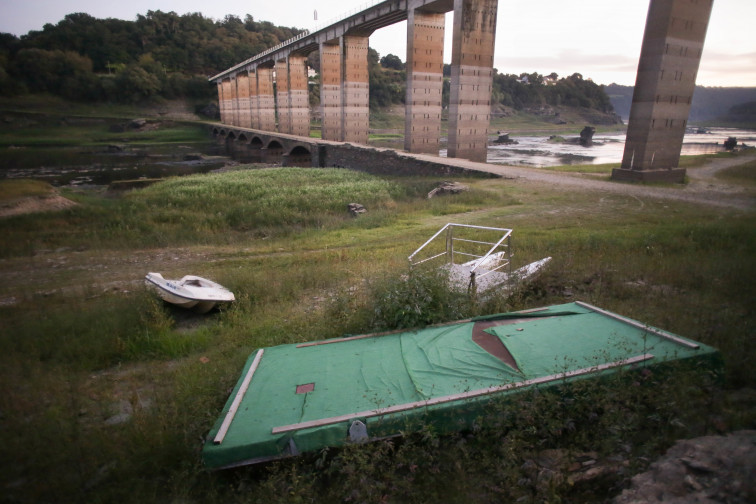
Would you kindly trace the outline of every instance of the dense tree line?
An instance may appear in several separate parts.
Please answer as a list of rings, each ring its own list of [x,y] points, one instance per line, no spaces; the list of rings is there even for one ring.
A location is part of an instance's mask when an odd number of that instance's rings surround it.
[[[517,110],[542,107],[547,105],[576,107],[593,109],[607,113],[613,112],[613,108],[609,98],[603,87],[577,73],[560,79],[556,73],[546,76],[536,73],[515,75],[495,73],[493,87],[492,100],[505,106],[511,107]]]
[[[561,79],[555,72],[547,76],[536,73],[515,75],[511,74],[500,74],[495,70],[492,88],[492,102],[518,110],[541,108],[545,106],[564,106],[594,109],[606,113],[613,113],[613,106],[603,87],[577,73]],[[406,78],[405,65],[397,56],[390,54],[378,59],[378,54],[371,49],[369,60],[371,72],[370,79],[370,93],[371,105],[387,106],[393,103],[399,103],[405,101]],[[451,68],[447,63],[443,68],[444,83],[442,91],[442,104],[446,107],[449,103]]]
[[[301,30],[276,26],[269,22],[257,22],[250,14],[243,19],[230,15],[221,20],[214,20],[197,13],[179,15],[174,12],[149,11],[134,21],[99,19],[83,13],[70,14],[55,25],[46,24],[41,31],[32,31],[20,38],[0,32],[0,94],[9,95],[30,92],[46,92],[76,100],[102,100],[136,102],[155,97],[213,99],[217,92],[206,78],[298,34]],[[516,75],[496,72],[493,84],[493,102],[519,110],[547,105],[584,107],[610,112],[612,106],[603,88],[576,73],[560,80],[555,73],[545,77],[537,73]],[[397,55],[389,54],[382,57],[371,47],[368,56],[371,107],[384,107],[404,102],[406,86],[405,64]],[[448,106],[450,67],[444,66],[443,104]],[[311,87],[311,103],[317,104],[318,80]],[[317,72],[319,64],[316,52],[307,61]]]
[[[112,19],[98,19],[83,13],[69,14],[56,25],[46,24],[41,31],[32,31],[20,38],[8,33],[0,33],[0,92],[6,95],[29,92],[48,92],[71,99],[135,101],[152,96],[206,98],[214,96],[216,91],[207,81],[207,77],[228,68],[249,57],[298,34],[301,30],[276,26],[268,22],[257,22],[249,15],[243,20],[235,16],[227,16],[222,20],[214,20],[199,13],[179,15],[174,12],[148,11],[147,15],[139,15],[135,21]]]

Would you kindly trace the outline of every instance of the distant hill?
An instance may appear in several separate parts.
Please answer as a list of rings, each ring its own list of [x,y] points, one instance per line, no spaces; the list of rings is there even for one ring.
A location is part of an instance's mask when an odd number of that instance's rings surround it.
[[[742,125],[747,127],[756,124],[756,100],[731,107],[726,115],[722,116],[720,119],[730,124],[737,125]]]
[[[689,120],[693,122],[711,121],[727,115],[732,107],[746,103],[756,101],[756,87],[712,87],[696,86],[691,106]],[[616,111],[625,121],[629,117],[633,91],[634,87],[612,84],[603,87]]]

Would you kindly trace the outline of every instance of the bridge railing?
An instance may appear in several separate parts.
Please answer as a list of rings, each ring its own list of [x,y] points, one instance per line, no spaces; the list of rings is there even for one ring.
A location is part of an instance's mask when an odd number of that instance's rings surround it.
[[[358,13],[368,9],[376,5],[385,1],[386,0],[372,0],[374,1],[367,2],[347,12],[343,13],[336,17],[334,17],[323,23],[319,24],[313,29],[313,33],[317,32],[330,26],[346,19]]]
[[[339,22],[385,1],[386,0],[373,0],[351,10],[315,27],[312,32],[305,30],[297,35],[278,44],[208,79],[213,81],[224,76],[229,73],[242,68],[251,63],[294,43],[299,40]]]

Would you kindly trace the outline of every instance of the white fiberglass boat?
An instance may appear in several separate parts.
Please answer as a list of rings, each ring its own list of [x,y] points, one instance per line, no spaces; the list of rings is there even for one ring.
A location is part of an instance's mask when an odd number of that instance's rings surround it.
[[[227,303],[235,300],[234,294],[222,285],[201,277],[192,275],[187,275],[178,280],[165,279],[160,273],[149,272],[145,277],[147,285],[154,287],[162,299],[174,305],[193,310],[199,313],[206,313],[220,303]]]

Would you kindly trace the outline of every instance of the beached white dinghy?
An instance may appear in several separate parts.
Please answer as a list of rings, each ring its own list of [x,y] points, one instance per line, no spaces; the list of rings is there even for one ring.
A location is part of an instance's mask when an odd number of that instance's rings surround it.
[[[147,285],[154,287],[162,299],[169,303],[201,313],[206,313],[220,303],[227,303],[235,300],[234,294],[222,285],[201,277],[192,275],[187,275],[178,280],[165,279],[160,273],[149,272],[145,277]]]

